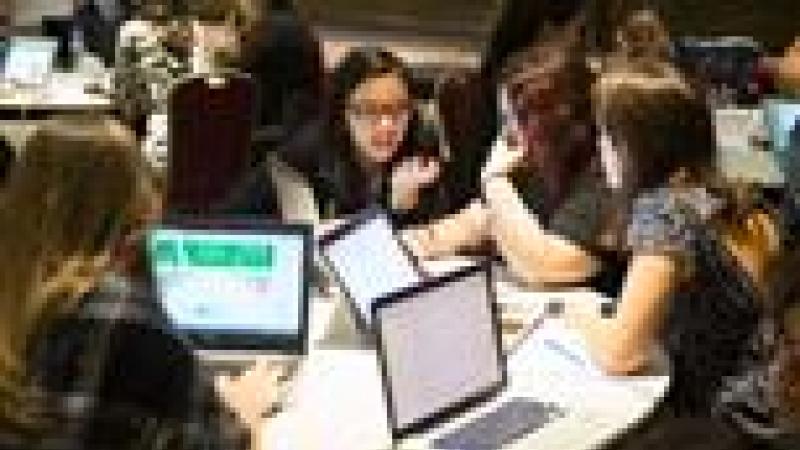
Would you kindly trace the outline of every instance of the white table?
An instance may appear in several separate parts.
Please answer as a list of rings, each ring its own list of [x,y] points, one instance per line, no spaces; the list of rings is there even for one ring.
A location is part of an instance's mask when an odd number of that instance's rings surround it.
[[[283,412],[265,424],[265,450],[366,450],[387,449],[392,447],[378,359],[373,350],[359,344],[356,338],[331,341],[329,330],[337,320],[337,306],[330,302],[316,301],[312,309],[312,342],[308,356],[293,383],[291,394]],[[565,450],[583,450],[593,448],[629,428],[650,413],[660,401],[669,386],[669,376],[643,376],[620,379],[608,383],[598,382],[592,385],[592,401],[575,419],[553,425],[535,434],[540,443],[535,448],[557,448]],[[509,358],[509,392],[518,395],[532,395],[542,399],[573,395],[581,403],[588,393],[575,388],[580,382],[528,358],[525,340],[517,355]],[[544,312],[543,301],[555,296],[576,295],[586,297],[586,301],[597,301],[598,297],[590,292],[550,293],[513,292],[507,285],[501,295],[507,303],[530,302]],[[425,449],[425,442],[410,440],[403,443],[402,449]],[[455,426],[481,412],[479,408],[449,424]],[[590,433],[580,424],[595,423]],[[538,317],[535,312],[526,315],[529,321]],[[535,339],[535,331],[528,339]]]

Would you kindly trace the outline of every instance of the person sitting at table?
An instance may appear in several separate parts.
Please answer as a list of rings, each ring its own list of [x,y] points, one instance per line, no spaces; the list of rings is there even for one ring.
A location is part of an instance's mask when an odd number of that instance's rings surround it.
[[[502,124],[496,87],[508,76],[510,60],[517,59],[527,49],[535,46],[547,34],[564,27],[578,18],[594,16],[584,0],[507,0],[500,3],[501,7],[479,69],[475,71],[460,71],[448,77],[441,83],[437,97],[445,139],[450,150],[448,159],[443,166],[439,181],[446,193],[444,204],[440,202],[430,208],[428,223],[459,212],[480,196],[480,173],[489,156]],[[593,20],[582,19],[591,29],[598,30],[601,25]],[[588,46],[590,40],[587,35],[582,38]]]
[[[254,164],[252,128],[257,121],[257,85],[250,75],[239,73],[242,29],[239,24],[246,22],[238,8],[239,0],[222,1],[201,1],[193,5],[192,14],[195,18],[192,25],[196,43],[193,47],[193,75],[174,89],[171,95],[170,144],[166,199],[166,208],[173,213],[228,215],[269,217],[281,221],[318,222],[318,216],[312,193],[303,178],[273,152],[259,164]]]
[[[243,21],[238,0],[217,1],[203,0],[192,4],[190,11],[192,44],[190,62],[192,74],[173,88],[169,96],[169,147],[166,171],[166,206],[169,211],[191,214],[205,213],[228,195],[228,191],[243,177],[250,165],[251,136],[254,119],[256,86],[252,79],[238,72],[241,30],[237,24]]]
[[[539,284],[588,282],[595,274],[596,259],[578,243],[591,241],[599,224],[597,210],[604,197],[604,187],[598,170],[595,133],[589,95],[592,76],[586,65],[582,36],[583,20],[579,17],[561,27],[549,27],[536,44],[507,61],[498,101],[504,124],[484,169],[484,178],[491,180],[482,200],[475,200],[463,211],[426,226],[409,230],[406,234],[416,254],[424,258],[445,257],[484,241],[494,241],[495,246],[513,272],[522,276],[525,282]],[[525,148],[525,158],[509,171],[509,177],[495,177],[496,173],[506,171],[505,148],[510,145]],[[492,215],[503,220],[490,221]]]
[[[623,254],[628,261],[622,288],[612,317],[599,315],[596,305],[574,302],[565,305],[566,324],[582,335],[599,367],[614,375],[634,374],[648,366],[658,346],[664,349],[670,361],[672,384],[666,408],[670,408],[637,444],[622,448],[667,448],[665,441],[681,448],[751,448],[752,439],[717,414],[729,384],[749,369],[750,348],[765,310],[769,276],[778,246],[775,226],[769,215],[739,202],[734,189],[722,180],[715,169],[715,144],[709,111],[673,68],[656,64],[617,68],[600,76],[593,93],[601,130],[601,158],[606,179],[612,193],[598,245]],[[706,438],[695,434],[700,429],[708,430]]]
[[[419,122],[415,109],[414,82],[402,61],[389,52],[378,48],[358,48],[350,51],[339,64],[332,75],[332,90],[325,113],[279,148],[277,156],[305,177],[315,194],[320,218],[326,221],[345,217],[371,207],[380,207],[391,211],[400,225],[415,220],[415,210],[422,195],[437,195],[434,184],[439,172],[440,159],[436,149],[423,148],[418,142]],[[257,186],[270,182],[264,179],[269,172],[262,170],[246,181],[239,190],[256,194],[248,202],[259,203]]]
[[[126,125],[132,127],[143,144],[143,150],[151,166],[158,170],[166,166],[168,139],[167,117],[170,91],[190,72],[189,49],[191,43],[187,21],[187,6],[180,0],[142,0],[135,9],[131,18],[122,25],[118,32],[114,71],[114,99],[121,118]]]
[[[334,216],[348,215],[373,205],[380,205],[402,216],[412,214],[423,192],[435,182],[439,174],[440,160],[436,150],[424,155],[418,145],[419,119],[416,110],[415,82],[402,61],[388,51],[377,48],[352,49],[338,65],[331,77],[331,100],[323,150],[312,182],[322,204],[322,211],[333,212]]]
[[[220,399],[198,369],[194,355],[184,340],[171,335],[146,283],[132,275],[124,250],[146,227],[152,204],[152,189],[131,133],[118,123],[79,119],[50,123],[33,134],[0,195],[0,253],[9,261],[0,274],[0,448],[21,450],[44,449],[51,450],[161,448],[234,450],[248,445],[247,431],[256,439],[262,423],[258,402],[273,391],[262,367],[224,385]],[[232,421],[229,410],[239,418]]]
[[[325,73],[321,48],[298,2],[288,2],[282,7],[273,2],[268,3],[257,0],[240,0],[246,3],[251,18],[244,28],[242,43],[242,63],[243,71],[253,76],[259,86],[257,124],[261,127],[277,127],[276,135],[269,137],[267,144],[279,144],[320,112],[321,99],[324,95]],[[257,156],[263,156],[265,152],[261,151]]]

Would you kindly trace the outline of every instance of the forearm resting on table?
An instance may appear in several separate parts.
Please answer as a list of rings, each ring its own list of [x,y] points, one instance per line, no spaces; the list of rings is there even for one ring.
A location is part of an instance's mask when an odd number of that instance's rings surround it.
[[[592,276],[596,270],[596,262],[591,255],[578,246],[564,238],[545,231],[536,217],[530,213],[513,186],[506,178],[499,177],[488,180],[485,184],[485,192],[489,213],[489,224],[496,245],[512,272],[524,281],[533,284],[568,284],[583,281]]]
[[[614,375],[625,375],[637,372],[646,367],[650,362],[665,316],[670,292],[675,289],[676,265],[668,256],[635,256],[630,265],[616,313],[612,318],[601,318],[597,305],[590,302],[578,302],[568,305],[566,313],[568,324],[582,334],[596,362],[608,373]]]
[[[459,251],[475,248],[479,246],[487,239],[487,213],[482,203],[477,200],[457,213],[429,224],[423,227],[406,230],[405,237],[412,247],[416,255],[424,259],[432,259],[451,256],[455,256]]]

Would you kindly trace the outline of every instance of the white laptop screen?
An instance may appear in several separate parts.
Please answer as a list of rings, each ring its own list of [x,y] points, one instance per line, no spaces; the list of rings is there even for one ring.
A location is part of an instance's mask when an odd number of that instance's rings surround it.
[[[499,350],[497,330],[492,309],[492,300],[489,294],[487,271],[477,270],[433,288],[412,294],[408,298],[382,305],[375,312],[380,328],[380,342],[389,399],[390,416],[395,431],[411,428],[443,411],[469,402],[471,398],[483,395],[504,382],[504,364]]]
[[[42,37],[14,36],[10,39],[3,64],[3,75],[5,79],[34,84],[43,82],[46,75],[52,71],[53,64],[57,47],[57,43],[54,39]]]
[[[410,257],[404,250],[396,237],[386,216],[382,214],[376,214],[359,223],[323,247],[323,253],[331,264],[342,285],[355,305],[357,312],[369,327],[371,306],[376,299],[386,295],[420,283],[422,278],[414,266]]]
[[[199,230],[156,229],[149,236],[149,251],[161,302],[174,328],[179,330],[297,335],[303,326],[302,309],[304,298],[304,236],[297,234],[261,234],[254,232]]]

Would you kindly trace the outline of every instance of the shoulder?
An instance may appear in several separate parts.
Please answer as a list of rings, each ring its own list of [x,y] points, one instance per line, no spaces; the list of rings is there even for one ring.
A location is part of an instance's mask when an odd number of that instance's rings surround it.
[[[687,251],[697,236],[698,227],[703,227],[722,207],[722,201],[703,187],[684,187],[680,188],[664,187],[642,194],[633,202],[627,233],[627,243],[635,253],[666,253]]]

